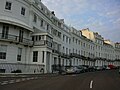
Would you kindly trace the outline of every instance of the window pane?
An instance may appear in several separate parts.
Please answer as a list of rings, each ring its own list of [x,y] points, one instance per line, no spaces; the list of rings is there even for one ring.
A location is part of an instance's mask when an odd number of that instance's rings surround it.
[[[38,55],[38,51],[33,51],[33,62],[37,62]]]
[[[11,7],[12,3],[10,2],[6,2],[5,9],[10,10],[11,10]]]
[[[0,52],[0,59],[6,59],[6,52]]]
[[[21,9],[21,15],[25,15],[25,8],[23,6]]]
[[[37,22],[37,16],[34,14],[33,22]]]

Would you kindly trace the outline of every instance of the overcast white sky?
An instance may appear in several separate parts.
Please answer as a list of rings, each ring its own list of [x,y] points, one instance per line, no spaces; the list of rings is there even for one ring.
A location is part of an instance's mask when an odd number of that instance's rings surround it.
[[[120,42],[120,0],[42,0],[43,3],[47,6],[49,10],[54,11],[55,11],[56,16],[60,19],[65,19],[65,23],[74,27],[79,30],[84,28],[88,28],[92,31],[97,32],[102,35],[105,39],[110,39],[112,41],[116,42]]]

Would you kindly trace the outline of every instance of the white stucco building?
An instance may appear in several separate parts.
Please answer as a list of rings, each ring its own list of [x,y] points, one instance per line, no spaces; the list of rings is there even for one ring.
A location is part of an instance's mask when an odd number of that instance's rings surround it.
[[[110,41],[105,41],[103,37],[97,33],[93,32],[88,29],[85,29],[80,31],[75,29],[75,28],[67,26],[64,22],[64,19],[58,19],[55,15],[54,11],[50,11],[41,1],[42,0],[1,0],[0,3],[0,72],[11,73],[11,72],[16,70],[20,70],[24,73],[51,73],[52,71],[52,65],[61,65],[65,66],[72,65],[74,66],[79,65],[83,65],[100,66],[104,65],[113,64],[117,66],[120,66],[120,44],[118,43],[110,43]]]

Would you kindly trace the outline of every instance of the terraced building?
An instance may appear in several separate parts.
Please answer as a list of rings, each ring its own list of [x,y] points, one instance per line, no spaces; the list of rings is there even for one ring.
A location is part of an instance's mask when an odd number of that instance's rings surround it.
[[[120,66],[120,43],[112,43],[109,41],[105,41],[103,37],[97,33],[90,31],[89,29],[77,30],[73,27],[69,27],[64,23],[64,19],[60,19],[56,17],[54,11],[50,11],[41,1],[42,0],[1,0],[0,5],[0,72],[3,73],[9,73],[13,72],[17,70],[21,70],[22,73],[51,73],[52,71],[52,66],[55,65],[61,65],[66,66],[71,65],[75,66],[79,65],[83,65],[100,66],[104,65],[113,64],[117,66]]]

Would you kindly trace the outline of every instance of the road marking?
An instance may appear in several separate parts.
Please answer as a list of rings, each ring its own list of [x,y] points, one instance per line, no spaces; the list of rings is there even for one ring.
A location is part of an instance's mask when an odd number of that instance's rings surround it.
[[[93,88],[93,80],[91,80],[90,84],[90,88]]]

